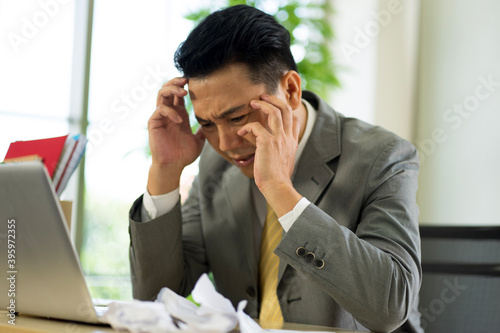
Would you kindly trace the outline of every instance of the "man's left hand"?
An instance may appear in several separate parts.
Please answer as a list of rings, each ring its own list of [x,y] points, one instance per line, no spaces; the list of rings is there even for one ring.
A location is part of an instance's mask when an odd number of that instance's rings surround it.
[[[256,110],[260,110],[267,115],[267,127],[257,122],[246,124],[238,132],[239,136],[254,135],[256,144],[256,148],[254,164],[254,176],[256,184],[279,217],[292,209],[301,197],[292,185],[291,178],[294,168],[296,150],[298,146],[300,125],[298,116],[286,102],[277,96],[265,94],[261,96],[261,100],[252,100],[249,105]]]

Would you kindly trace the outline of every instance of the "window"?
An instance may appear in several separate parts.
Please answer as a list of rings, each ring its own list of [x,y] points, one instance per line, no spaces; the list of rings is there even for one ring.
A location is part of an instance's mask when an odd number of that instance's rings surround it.
[[[192,23],[182,17],[196,8],[197,4],[158,0],[144,2],[113,0],[82,1],[52,0],[25,1],[3,0],[0,4],[0,34],[5,37],[0,39],[0,140],[0,155],[5,156],[9,143],[16,140],[29,140],[80,132],[88,118],[87,136],[89,140],[85,161],[85,182],[79,185],[77,176],[72,177],[72,185],[63,194],[64,199],[78,201],[78,193],[83,196],[83,227],[75,237],[82,240],[80,251],[82,265],[93,297],[128,300],[132,299],[128,257],[128,211],[132,202],[145,190],[150,161],[147,152],[147,121],[155,107],[157,91],[165,81],[179,75],[173,64],[173,53],[192,28]],[[83,91],[86,86],[84,64],[88,49],[84,48],[88,22],[92,22],[92,37],[87,100]],[[93,5],[92,20],[82,19],[82,9],[88,8],[88,1]]]
[[[147,151],[147,121],[156,107],[156,97],[160,86],[169,79],[179,75],[173,64],[173,53],[192,28],[192,24],[183,18],[186,7],[176,2],[159,0],[143,2],[115,0],[95,1],[94,9],[88,119],[89,123],[87,134],[89,139],[85,170],[85,186],[84,239],[81,255],[82,265],[94,296],[124,300],[131,299],[131,292],[128,253],[128,212],[133,201],[145,191],[150,161]]]
[[[71,126],[78,126],[71,118],[69,109],[74,23],[74,6],[71,2],[63,5],[44,6],[42,1],[25,1],[5,0],[0,2],[0,74],[0,153],[2,160],[11,141],[35,139],[67,134]]]

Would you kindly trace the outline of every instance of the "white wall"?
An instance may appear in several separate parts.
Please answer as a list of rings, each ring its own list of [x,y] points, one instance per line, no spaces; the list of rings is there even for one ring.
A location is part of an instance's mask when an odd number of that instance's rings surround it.
[[[337,111],[384,127],[413,142],[419,150],[421,161],[420,185],[418,201],[421,210],[420,223],[425,224],[481,225],[500,225],[500,143],[500,70],[500,1],[496,0],[345,0],[331,0],[335,10],[333,21],[336,36],[334,44],[338,76],[343,86],[332,94],[330,102]],[[387,10],[391,13],[391,18],[383,17]]]
[[[342,85],[340,89],[334,91],[329,99],[331,106],[337,111],[349,117],[355,117],[371,123],[375,121],[375,94],[376,70],[377,36],[365,39],[361,36],[367,23],[373,20],[371,15],[378,9],[378,0],[331,0],[335,12],[332,18],[335,36],[333,47],[333,52],[337,68],[336,73]]]
[[[379,0],[378,18],[381,23],[381,28],[378,40],[377,57],[377,74],[375,92],[375,124],[379,125],[394,132],[405,139],[410,140],[414,139],[415,117],[415,104],[416,72],[418,60],[419,0]]]
[[[420,220],[423,224],[500,225],[500,30],[500,0],[459,1],[455,0],[422,0],[420,38],[420,56],[417,107],[417,143],[422,161],[418,201],[421,211]]]
[[[338,111],[349,117],[355,117],[383,127],[410,141],[414,137],[415,99],[415,91],[417,56],[419,0],[331,0],[336,14],[332,17],[335,34],[334,47],[333,51],[338,68],[337,74],[343,87],[333,93],[330,99],[331,105]]]

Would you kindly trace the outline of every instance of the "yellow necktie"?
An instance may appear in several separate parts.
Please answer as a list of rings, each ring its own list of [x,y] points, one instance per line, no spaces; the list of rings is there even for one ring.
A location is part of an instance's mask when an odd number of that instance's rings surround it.
[[[276,291],[277,287],[278,277],[279,257],[273,253],[281,239],[283,230],[274,211],[268,204],[267,207],[267,214],[262,234],[259,269],[260,275],[261,303],[261,307],[259,320],[264,321],[283,322],[283,318],[278,300]]]

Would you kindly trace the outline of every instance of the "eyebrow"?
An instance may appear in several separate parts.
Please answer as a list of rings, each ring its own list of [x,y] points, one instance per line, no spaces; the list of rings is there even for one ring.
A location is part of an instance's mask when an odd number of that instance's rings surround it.
[[[220,114],[221,115],[216,116],[216,119],[222,119],[230,115],[239,111],[244,107],[246,106],[246,104],[243,104],[233,107],[230,108]],[[208,120],[203,119],[197,116],[195,116],[198,122],[201,123],[201,122],[206,123],[210,123],[210,121]]]

